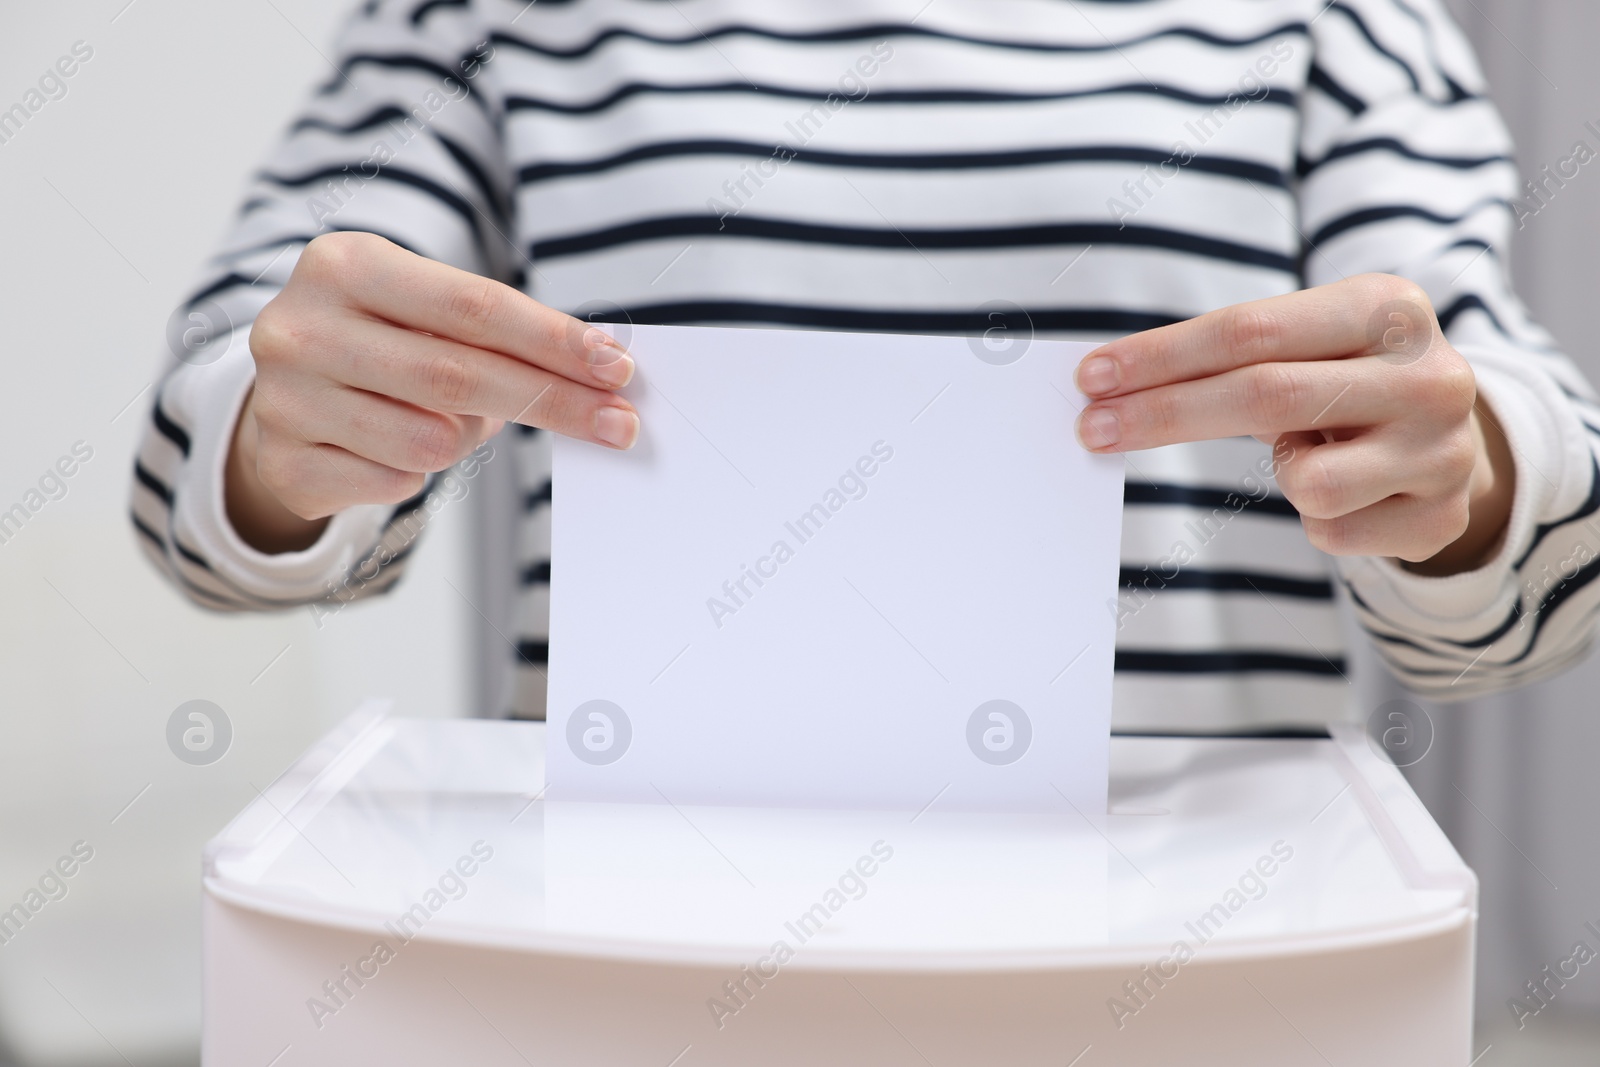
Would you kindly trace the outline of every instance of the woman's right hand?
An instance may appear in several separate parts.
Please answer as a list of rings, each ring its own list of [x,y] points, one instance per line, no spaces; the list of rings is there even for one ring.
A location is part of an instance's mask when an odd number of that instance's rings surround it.
[[[320,536],[329,516],[355,504],[397,504],[418,492],[427,474],[448,469],[511,421],[620,449],[632,447],[640,426],[634,408],[613,392],[632,378],[634,362],[604,331],[540,304],[509,286],[413,254],[374,234],[339,232],[309,242],[284,289],[262,309],[249,336],[257,380],[238,421],[227,466],[226,495],[229,518],[242,539],[264,552],[283,552],[308,547]]]

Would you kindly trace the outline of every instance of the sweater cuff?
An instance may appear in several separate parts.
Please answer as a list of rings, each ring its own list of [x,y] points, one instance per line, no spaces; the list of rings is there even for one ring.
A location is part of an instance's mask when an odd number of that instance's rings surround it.
[[[1543,392],[1554,387],[1545,382],[1531,382],[1523,369],[1506,367],[1494,356],[1471,354],[1480,400],[1492,409],[1509,442],[1517,481],[1507,528],[1497,552],[1477,569],[1444,577],[1425,576],[1404,569],[1397,560],[1381,557],[1342,557],[1336,562],[1355,595],[1377,616],[1403,630],[1449,640],[1473,640],[1501,625],[1520,597],[1515,565],[1524,556],[1540,524],[1553,513],[1563,513],[1587,495],[1591,470],[1583,440],[1566,441],[1562,429],[1571,411],[1555,412]]]
[[[210,366],[191,370],[173,405],[187,410],[193,447],[176,494],[174,529],[179,541],[205,560],[213,574],[238,594],[274,606],[296,605],[326,598],[375,547],[394,508],[387,505],[358,505],[335,514],[318,540],[304,550],[273,554],[261,552],[245,542],[233,527],[226,511],[224,481],[228,458],[238,420],[255,378],[255,366],[249,350],[249,327],[236,331],[224,356]]]

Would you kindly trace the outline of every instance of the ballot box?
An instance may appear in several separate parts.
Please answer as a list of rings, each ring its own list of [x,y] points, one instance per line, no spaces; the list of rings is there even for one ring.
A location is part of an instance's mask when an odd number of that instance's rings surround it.
[[[936,796],[918,812],[749,808],[545,802],[542,723],[404,720],[370,704],[309,750],[207,846],[204,864],[204,1063],[210,1067],[442,1063],[661,1067],[793,1065],[1389,1065],[1459,1067],[1469,1062],[1477,882],[1393,766],[1355,729],[1315,738],[1113,737],[1108,810],[1012,815],[943,811]]]

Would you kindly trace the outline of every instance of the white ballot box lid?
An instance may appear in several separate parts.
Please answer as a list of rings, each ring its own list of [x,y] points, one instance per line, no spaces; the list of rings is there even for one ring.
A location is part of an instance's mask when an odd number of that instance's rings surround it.
[[[477,720],[403,720],[375,702],[356,712],[259,795],[205,850],[205,891],[235,906],[312,924],[517,951],[694,964],[749,964],[784,946],[792,968],[975,971],[1146,964],[1185,947],[1213,958],[1274,956],[1409,941],[1468,925],[1475,919],[1476,881],[1395,768],[1355,729],[1335,728],[1330,738],[1114,737],[1109,801],[1104,819],[1090,819],[1064,799],[1059,816],[943,813],[935,796],[919,811],[835,811],[685,806],[664,795],[657,804],[623,805],[544,802],[544,724]]]

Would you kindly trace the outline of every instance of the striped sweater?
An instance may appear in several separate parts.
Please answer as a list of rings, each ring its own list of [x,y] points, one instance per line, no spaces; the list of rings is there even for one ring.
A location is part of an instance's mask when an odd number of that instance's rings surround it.
[[[215,609],[321,609],[392,587],[447,482],[398,507],[352,507],[309,550],[268,557],[243,544],[224,517],[223,456],[251,378],[250,321],[283,285],[307,241],[329,230],[372,231],[425,256],[512,283],[547,305],[600,321],[924,332],[980,331],[1000,321],[1047,336],[1099,340],[1369,270],[1406,275],[1425,288],[1514,446],[1518,485],[1505,545],[1481,570],[1442,579],[1417,576],[1382,558],[1331,559],[1308,546],[1294,509],[1273,484],[1267,447],[1243,438],[1132,453],[1127,470],[1113,721],[1125,728],[1306,724],[1350,716],[1352,701],[1339,610],[1346,604],[1404,683],[1433,697],[1463,697],[1522,683],[1572,663],[1591,638],[1600,574],[1595,394],[1513,295],[1505,262],[1520,190],[1509,141],[1466,42],[1435,0],[811,0],[372,0],[350,16],[332,56],[339,72],[317,91],[256,176],[236,222],[185,309],[211,341],[186,347],[179,328],[134,470],[133,524],[153,559],[196,603]],[[543,717],[551,507],[548,434],[513,426],[493,445],[519,483],[516,707],[484,711]],[[957,559],[931,582],[961,580]]]

